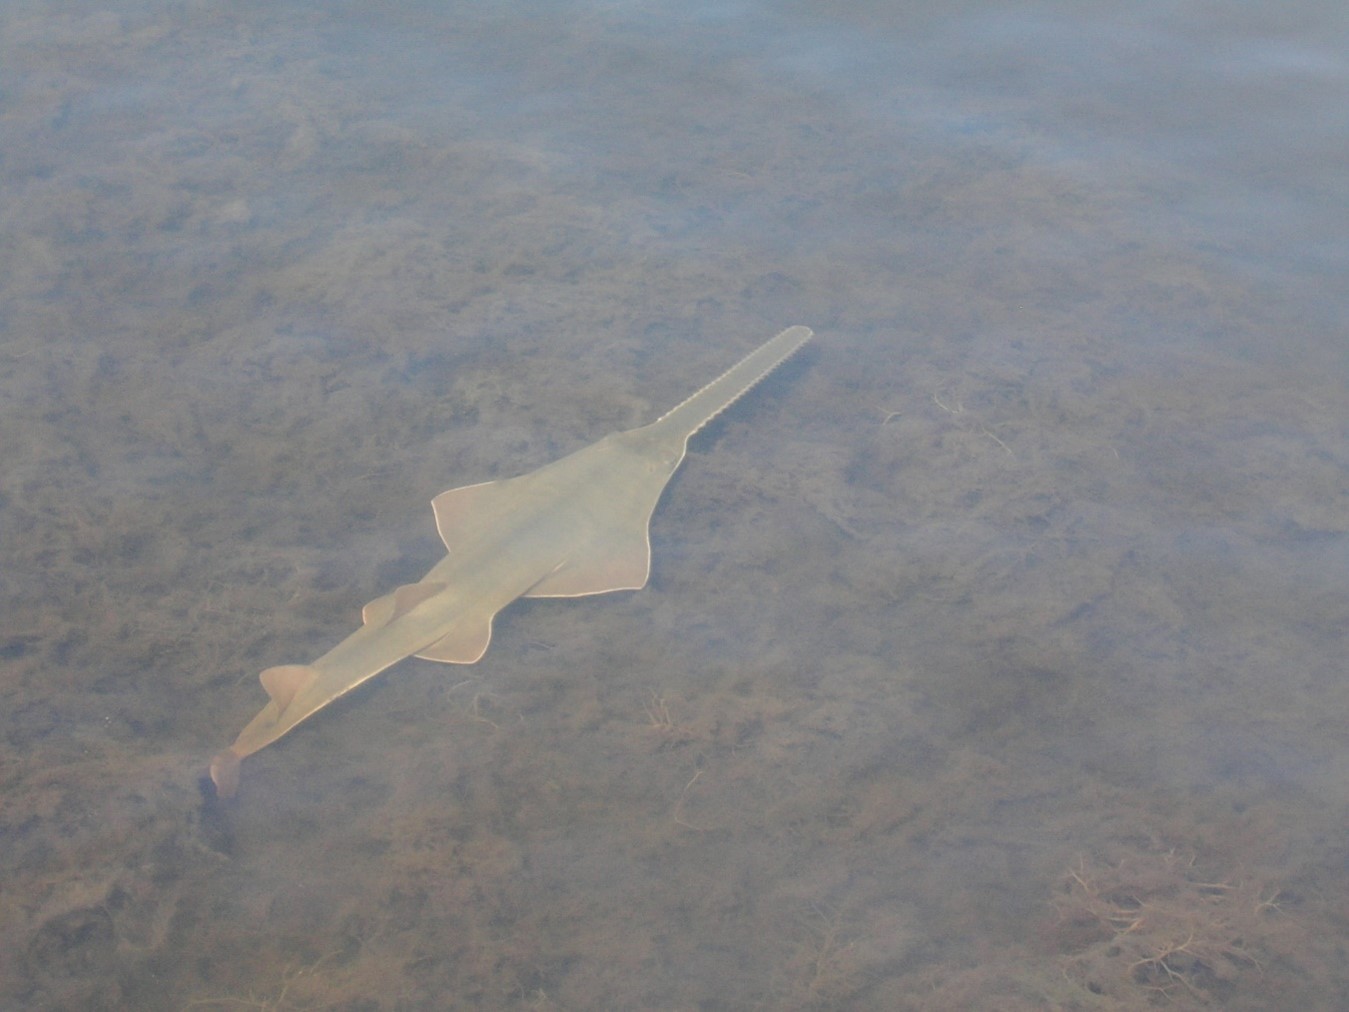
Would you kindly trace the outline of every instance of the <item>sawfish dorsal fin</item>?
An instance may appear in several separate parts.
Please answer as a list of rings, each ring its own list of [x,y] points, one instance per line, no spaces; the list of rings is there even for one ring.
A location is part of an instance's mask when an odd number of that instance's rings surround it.
[[[446,588],[445,583],[435,582],[420,582],[400,586],[394,591],[370,602],[362,608],[362,620],[364,625],[376,627],[383,626]]]
[[[262,670],[259,677],[262,685],[279,713],[284,711],[297,694],[318,676],[318,671],[310,665],[281,665]]]

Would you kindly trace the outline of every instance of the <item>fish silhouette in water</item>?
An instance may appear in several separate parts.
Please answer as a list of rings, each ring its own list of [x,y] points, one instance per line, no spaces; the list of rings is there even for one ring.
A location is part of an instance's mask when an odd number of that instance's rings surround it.
[[[775,336],[712,382],[650,425],[610,435],[594,444],[523,476],[447,490],[432,500],[436,525],[449,553],[418,582],[402,586],[364,606],[361,627],[311,664],[270,667],[259,676],[270,700],[230,746],[213,757],[209,771],[221,798],[236,792],[241,760],[283,736],[306,718],[409,655],[450,664],[473,664],[487,652],[495,614],[519,597],[576,597],[644,587],[650,571],[649,521],[662,492],[684,458],[690,437],[804,345],[814,332],[795,325]]]

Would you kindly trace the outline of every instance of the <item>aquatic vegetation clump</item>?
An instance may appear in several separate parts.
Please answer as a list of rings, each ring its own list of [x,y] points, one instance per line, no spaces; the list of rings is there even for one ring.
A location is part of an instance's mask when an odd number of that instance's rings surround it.
[[[1070,953],[1064,957],[1064,973],[1091,992],[1121,1000],[1167,1001],[1182,996],[1201,1005],[1220,1000],[1247,975],[1263,972],[1262,961],[1280,927],[1280,892],[1257,876],[1219,879],[1203,874],[1194,854],[1174,849],[1135,851],[1110,864],[1082,858],[1063,874],[1053,905],[1059,920],[1059,936]]]

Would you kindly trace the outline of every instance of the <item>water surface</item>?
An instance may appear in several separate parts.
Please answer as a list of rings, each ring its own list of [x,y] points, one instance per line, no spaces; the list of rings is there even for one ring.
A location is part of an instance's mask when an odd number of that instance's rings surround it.
[[[1273,13],[1213,4],[970,3],[924,12],[890,4],[522,3],[451,13],[438,4],[304,5],[10,3],[0,24],[0,836],[2,1003],[37,1008],[940,1008],[1333,1007],[1349,998],[1342,957],[1349,762],[1343,628],[1349,597],[1347,314],[1349,23],[1338,6],[1304,1]],[[221,806],[202,782],[206,762],[262,705],[258,669],[313,659],[352,629],[363,603],[425,572],[440,552],[427,503],[444,488],[520,473],[663,412],[769,336],[793,322],[816,329],[815,345],[700,437],[654,518],[654,580],[638,594],[513,606],[476,667],[405,662],[245,764],[240,797]]]

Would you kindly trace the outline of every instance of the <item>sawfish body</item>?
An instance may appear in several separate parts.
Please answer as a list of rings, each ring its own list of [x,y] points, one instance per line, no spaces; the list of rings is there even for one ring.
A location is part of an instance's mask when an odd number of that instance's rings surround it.
[[[311,664],[270,667],[259,676],[270,700],[229,748],[215,755],[209,771],[220,795],[227,798],[237,790],[240,760],[281,737],[309,716],[408,655],[457,665],[475,663],[487,651],[494,615],[519,597],[574,597],[644,587],[650,570],[649,522],[660,495],[682,461],[690,437],[806,343],[813,331],[796,325],[777,335],[707,386],[650,425],[618,433],[523,476],[451,489],[432,501],[438,530],[449,552],[417,583],[405,585],[365,606],[362,627]]]

